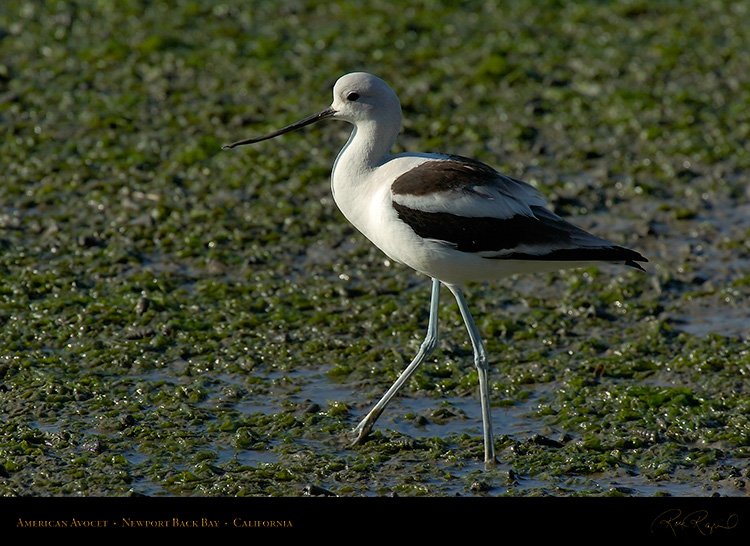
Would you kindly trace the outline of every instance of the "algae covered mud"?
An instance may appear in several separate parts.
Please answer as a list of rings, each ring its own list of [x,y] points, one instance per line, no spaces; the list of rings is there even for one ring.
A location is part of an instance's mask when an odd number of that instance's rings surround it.
[[[747,495],[750,447],[749,258],[750,32],[746,2],[585,3],[515,2],[500,9],[484,2],[429,2],[402,8],[387,2],[208,2],[175,0],[171,2],[12,2],[0,8],[0,325],[0,492],[7,496],[245,495],[558,496]],[[328,177],[335,155],[348,136],[344,126],[317,127],[243,153],[221,152],[222,143],[277,127],[328,104],[333,80],[356,69],[387,78],[402,99],[406,122],[396,150],[449,152],[477,158],[542,189],[554,210],[599,235],[642,252],[650,261],[646,275],[610,267],[534,276],[469,287],[467,295],[492,357],[490,379],[499,468],[482,471],[482,440],[471,350],[456,308],[443,307],[440,348],[382,417],[370,443],[352,449],[345,436],[415,353],[426,326],[429,281],[387,260],[344,221],[331,201]]]

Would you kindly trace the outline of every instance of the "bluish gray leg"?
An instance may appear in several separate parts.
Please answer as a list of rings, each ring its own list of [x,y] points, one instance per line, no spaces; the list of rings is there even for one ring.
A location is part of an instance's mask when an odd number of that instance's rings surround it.
[[[409,365],[382,398],[352,432],[357,436],[353,443],[360,443],[367,437],[376,421],[386,406],[397,392],[409,379],[424,360],[434,351],[438,341],[438,316],[440,285],[440,281],[432,279],[432,287],[430,309],[427,332],[426,336],[417,354]]]
[[[488,355],[478,330],[471,315],[461,289],[452,285],[446,285],[454,295],[457,301],[459,309],[467,329],[472,344],[474,355],[474,362],[478,372],[480,397],[482,414],[485,455],[485,468],[495,468],[496,463],[490,406],[488,375]]]

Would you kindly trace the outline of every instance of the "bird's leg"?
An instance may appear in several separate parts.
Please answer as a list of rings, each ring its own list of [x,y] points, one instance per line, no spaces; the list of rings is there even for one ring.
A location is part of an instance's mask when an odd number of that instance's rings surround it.
[[[432,286],[430,309],[427,332],[426,336],[417,354],[412,361],[382,398],[352,432],[356,437],[353,444],[361,444],[369,434],[374,424],[386,406],[397,392],[408,380],[420,365],[434,350],[437,345],[438,337],[438,316],[440,283],[437,279],[433,279]]]
[[[494,468],[497,463],[495,456],[494,441],[491,416],[488,377],[488,355],[483,343],[479,332],[470,313],[469,309],[461,290],[457,286],[447,285],[454,295],[458,303],[459,309],[464,321],[472,344],[474,355],[474,362],[478,372],[480,397],[482,414],[485,455],[485,468]]]

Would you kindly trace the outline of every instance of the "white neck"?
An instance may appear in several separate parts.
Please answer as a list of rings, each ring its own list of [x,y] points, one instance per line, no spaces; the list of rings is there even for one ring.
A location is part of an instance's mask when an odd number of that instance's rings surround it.
[[[334,164],[331,179],[331,187],[334,199],[339,209],[350,222],[368,237],[372,237],[371,231],[366,224],[373,216],[364,210],[372,205],[375,193],[382,189],[382,185],[377,183],[379,178],[373,174],[391,159],[390,150],[400,129],[400,111],[397,120],[388,123],[381,119],[377,121],[360,121],[355,125],[348,141],[339,154]]]
[[[358,120],[353,123],[354,127],[349,139],[339,154],[334,165],[332,179],[334,191],[342,184],[355,184],[357,180],[362,180],[363,176],[385,163],[390,157],[390,150],[397,137],[401,127],[401,115],[400,108],[393,110],[388,117],[381,117],[377,120],[368,119]],[[342,177],[346,180],[338,180]]]

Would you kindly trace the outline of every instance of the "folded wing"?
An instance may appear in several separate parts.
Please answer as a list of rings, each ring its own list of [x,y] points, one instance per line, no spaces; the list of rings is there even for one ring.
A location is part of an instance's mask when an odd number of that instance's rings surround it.
[[[428,161],[396,178],[391,188],[393,206],[401,220],[410,226],[420,237],[438,242],[462,252],[473,253],[487,259],[499,260],[598,261],[622,263],[640,269],[638,263],[647,261],[640,253],[613,244],[589,233],[568,222],[545,208],[546,202],[537,190],[524,182],[503,175],[483,163],[456,156],[445,156],[445,159]]]

